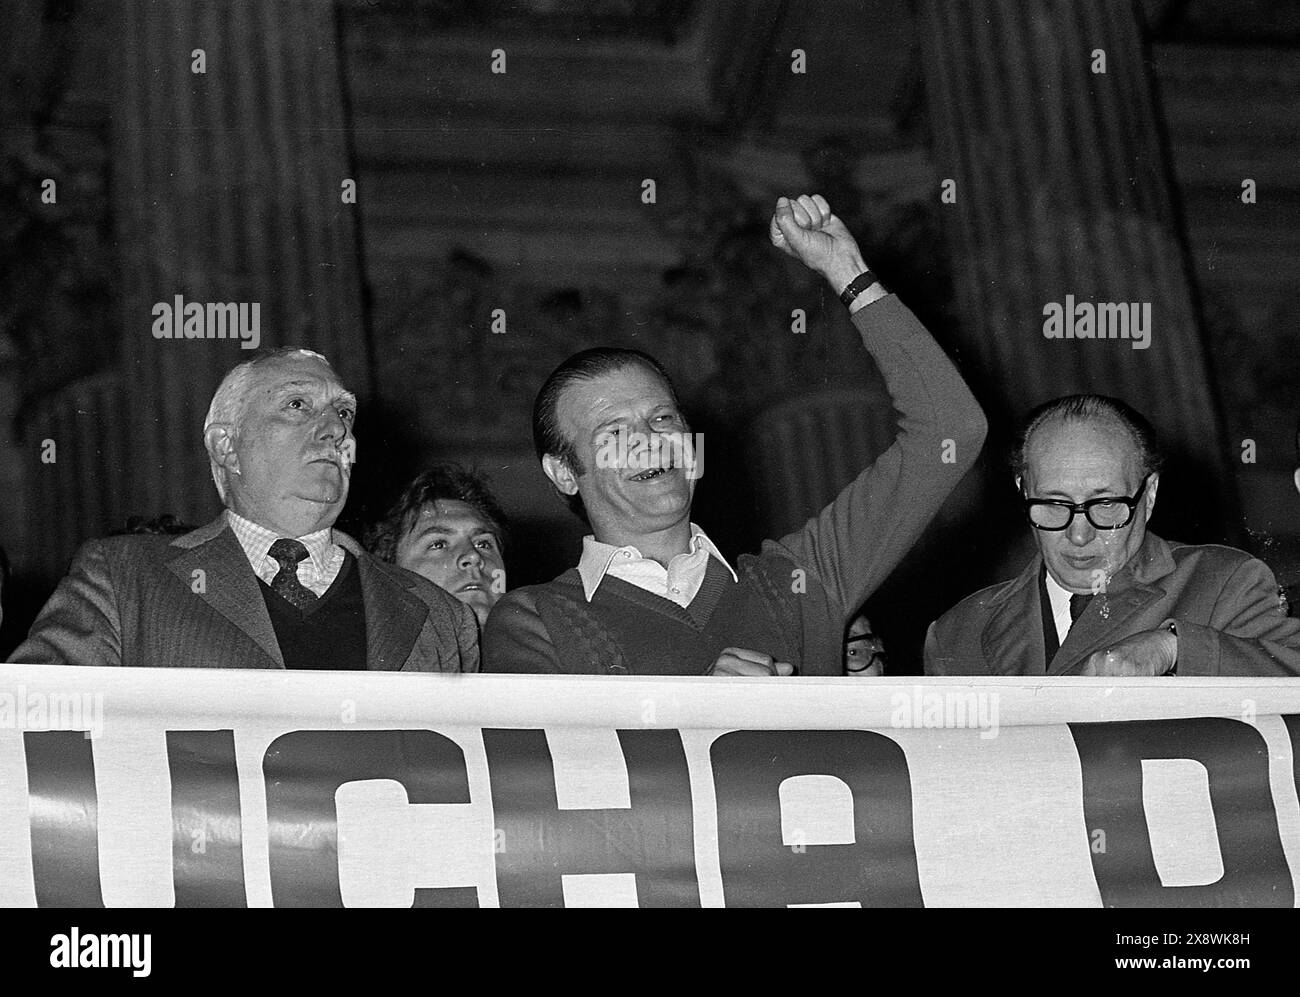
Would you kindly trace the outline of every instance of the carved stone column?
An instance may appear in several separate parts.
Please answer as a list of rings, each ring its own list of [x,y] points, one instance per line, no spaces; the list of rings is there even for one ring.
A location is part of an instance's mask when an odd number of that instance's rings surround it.
[[[1233,506],[1225,483],[1227,463],[1213,383],[1171,195],[1167,162],[1135,11],[1119,0],[980,0],[919,0],[917,12],[938,176],[955,181],[956,202],[944,205],[963,322],[964,347],[980,361],[989,404],[1013,416],[1057,394],[1088,391],[1123,397],[1154,422],[1201,494],[1195,520]],[[1045,339],[1045,306],[1067,306],[1067,295],[1075,302],[1150,304],[1150,346],[1135,350],[1135,339]]]
[[[369,348],[363,331],[353,205],[341,203],[341,183],[350,177],[333,5],[309,0],[257,2],[121,0],[119,14],[112,126],[114,220],[121,261],[121,373],[131,438],[117,442],[132,481],[126,512],[153,515],[166,510],[194,522],[212,512],[216,501],[201,440],[202,422],[212,394],[223,373],[252,354],[236,339],[158,339],[153,333],[155,303],[257,302],[261,346],[301,345],[326,354],[352,389],[364,394],[369,388]]]

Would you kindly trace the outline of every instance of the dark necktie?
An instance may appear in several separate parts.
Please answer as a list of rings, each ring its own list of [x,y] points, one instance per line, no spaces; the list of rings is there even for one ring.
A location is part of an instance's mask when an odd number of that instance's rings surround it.
[[[1072,594],[1070,597],[1070,612],[1072,625],[1076,622],[1085,611],[1089,603],[1093,597],[1092,594]]]
[[[1046,573],[1045,568],[1040,574],[1039,584],[1042,625],[1044,637],[1045,663],[1049,667],[1059,648],[1059,640],[1046,584]],[[1092,594],[1071,594],[1070,601],[1071,627],[1084,612],[1092,598]]]
[[[271,581],[271,589],[301,611],[316,602],[317,596],[300,583],[296,573],[297,564],[308,556],[308,550],[301,542],[291,539],[279,539],[270,546],[269,555],[280,565],[280,569]]]

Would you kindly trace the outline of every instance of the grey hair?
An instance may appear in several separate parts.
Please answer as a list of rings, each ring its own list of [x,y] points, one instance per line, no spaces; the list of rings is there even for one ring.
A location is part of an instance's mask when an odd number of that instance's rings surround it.
[[[1092,394],[1077,394],[1053,399],[1037,407],[1027,416],[1013,447],[1010,463],[1014,476],[1019,479],[1024,477],[1027,469],[1026,453],[1030,439],[1034,432],[1049,421],[1086,422],[1111,419],[1119,423],[1130,436],[1136,458],[1144,475],[1160,471],[1164,461],[1162,450],[1155,429],[1143,415],[1120,399],[1108,396]]]
[[[203,437],[206,448],[207,432],[213,424],[225,424],[233,426],[236,435],[245,413],[248,394],[257,369],[271,362],[292,356],[303,356],[318,359],[330,366],[328,359],[320,353],[302,348],[281,347],[257,351],[252,358],[232,368],[222,380],[213,396],[203,425]],[[210,468],[215,485],[222,502],[226,503],[226,472],[209,449]]]

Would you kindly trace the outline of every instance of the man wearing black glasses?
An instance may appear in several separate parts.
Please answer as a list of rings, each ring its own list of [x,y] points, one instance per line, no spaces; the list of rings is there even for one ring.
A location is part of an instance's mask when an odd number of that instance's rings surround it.
[[[1300,620],[1286,618],[1278,601],[1276,580],[1267,566],[1243,552],[1219,545],[1194,546],[1167,542],[1146,529],[1157,499],[1161,460],[1153,428],[1140,414],[1119,400],[1097,395],[1074,395],[1053,400],[1031,413],[1013,456],[1014,477],[1040,552],[1019,576],[971,595],[931,625],[925,645],[926,674],[993,675],[1202,675],[1287,676],[1300,674]]]

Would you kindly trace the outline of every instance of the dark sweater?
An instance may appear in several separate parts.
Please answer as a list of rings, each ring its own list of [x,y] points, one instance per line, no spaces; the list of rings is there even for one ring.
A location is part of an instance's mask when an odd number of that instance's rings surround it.
[[[808,662],[813,671],[824,674],[821,664],[838,661],[834,647],[820,647],[810,656],[796,633],[799,615],[793,601],[808,595],[792,593],[793,562],[741,557],[738,583],[715,557],[709,559],[704,581],[694,600],[685,608],[616,577],[605,577],[588,605],[577,568],[567,571],[535,595],[540,618],[553,642],[562,649],[566,672],[596,674],[705,674],[726,647],[761,647],[779,661]],[[815,644],[820,632],[810,635]]]
[[[748,648],[794,664],[800,674],[842,675],[842,638],[848,621],[912,546],[951,490],[975,461],[985,436],[985,418],[957,371],[924,328],[895,296],[887,296],[854,313],[854,322],[882,374],[900,418],[899,433],[892,445],[827,507],[798,530],[775,542],[765,540],[758,556],[742,556],[737,563],[738,583],[713,563],[690,610],[607,575],[588,604],[575,568],[548,583],[516,589],[502,597],[490,615],[483,638],[484,671],[661,674],[703,674],[725,646]]]
[[[364,599],[353,555],[345,552],[344,561],[336,578],[328,589],[304,611],[290,603],[259,578],[259,584],[287,669],[348,670],[366,669],[366,629]]]

